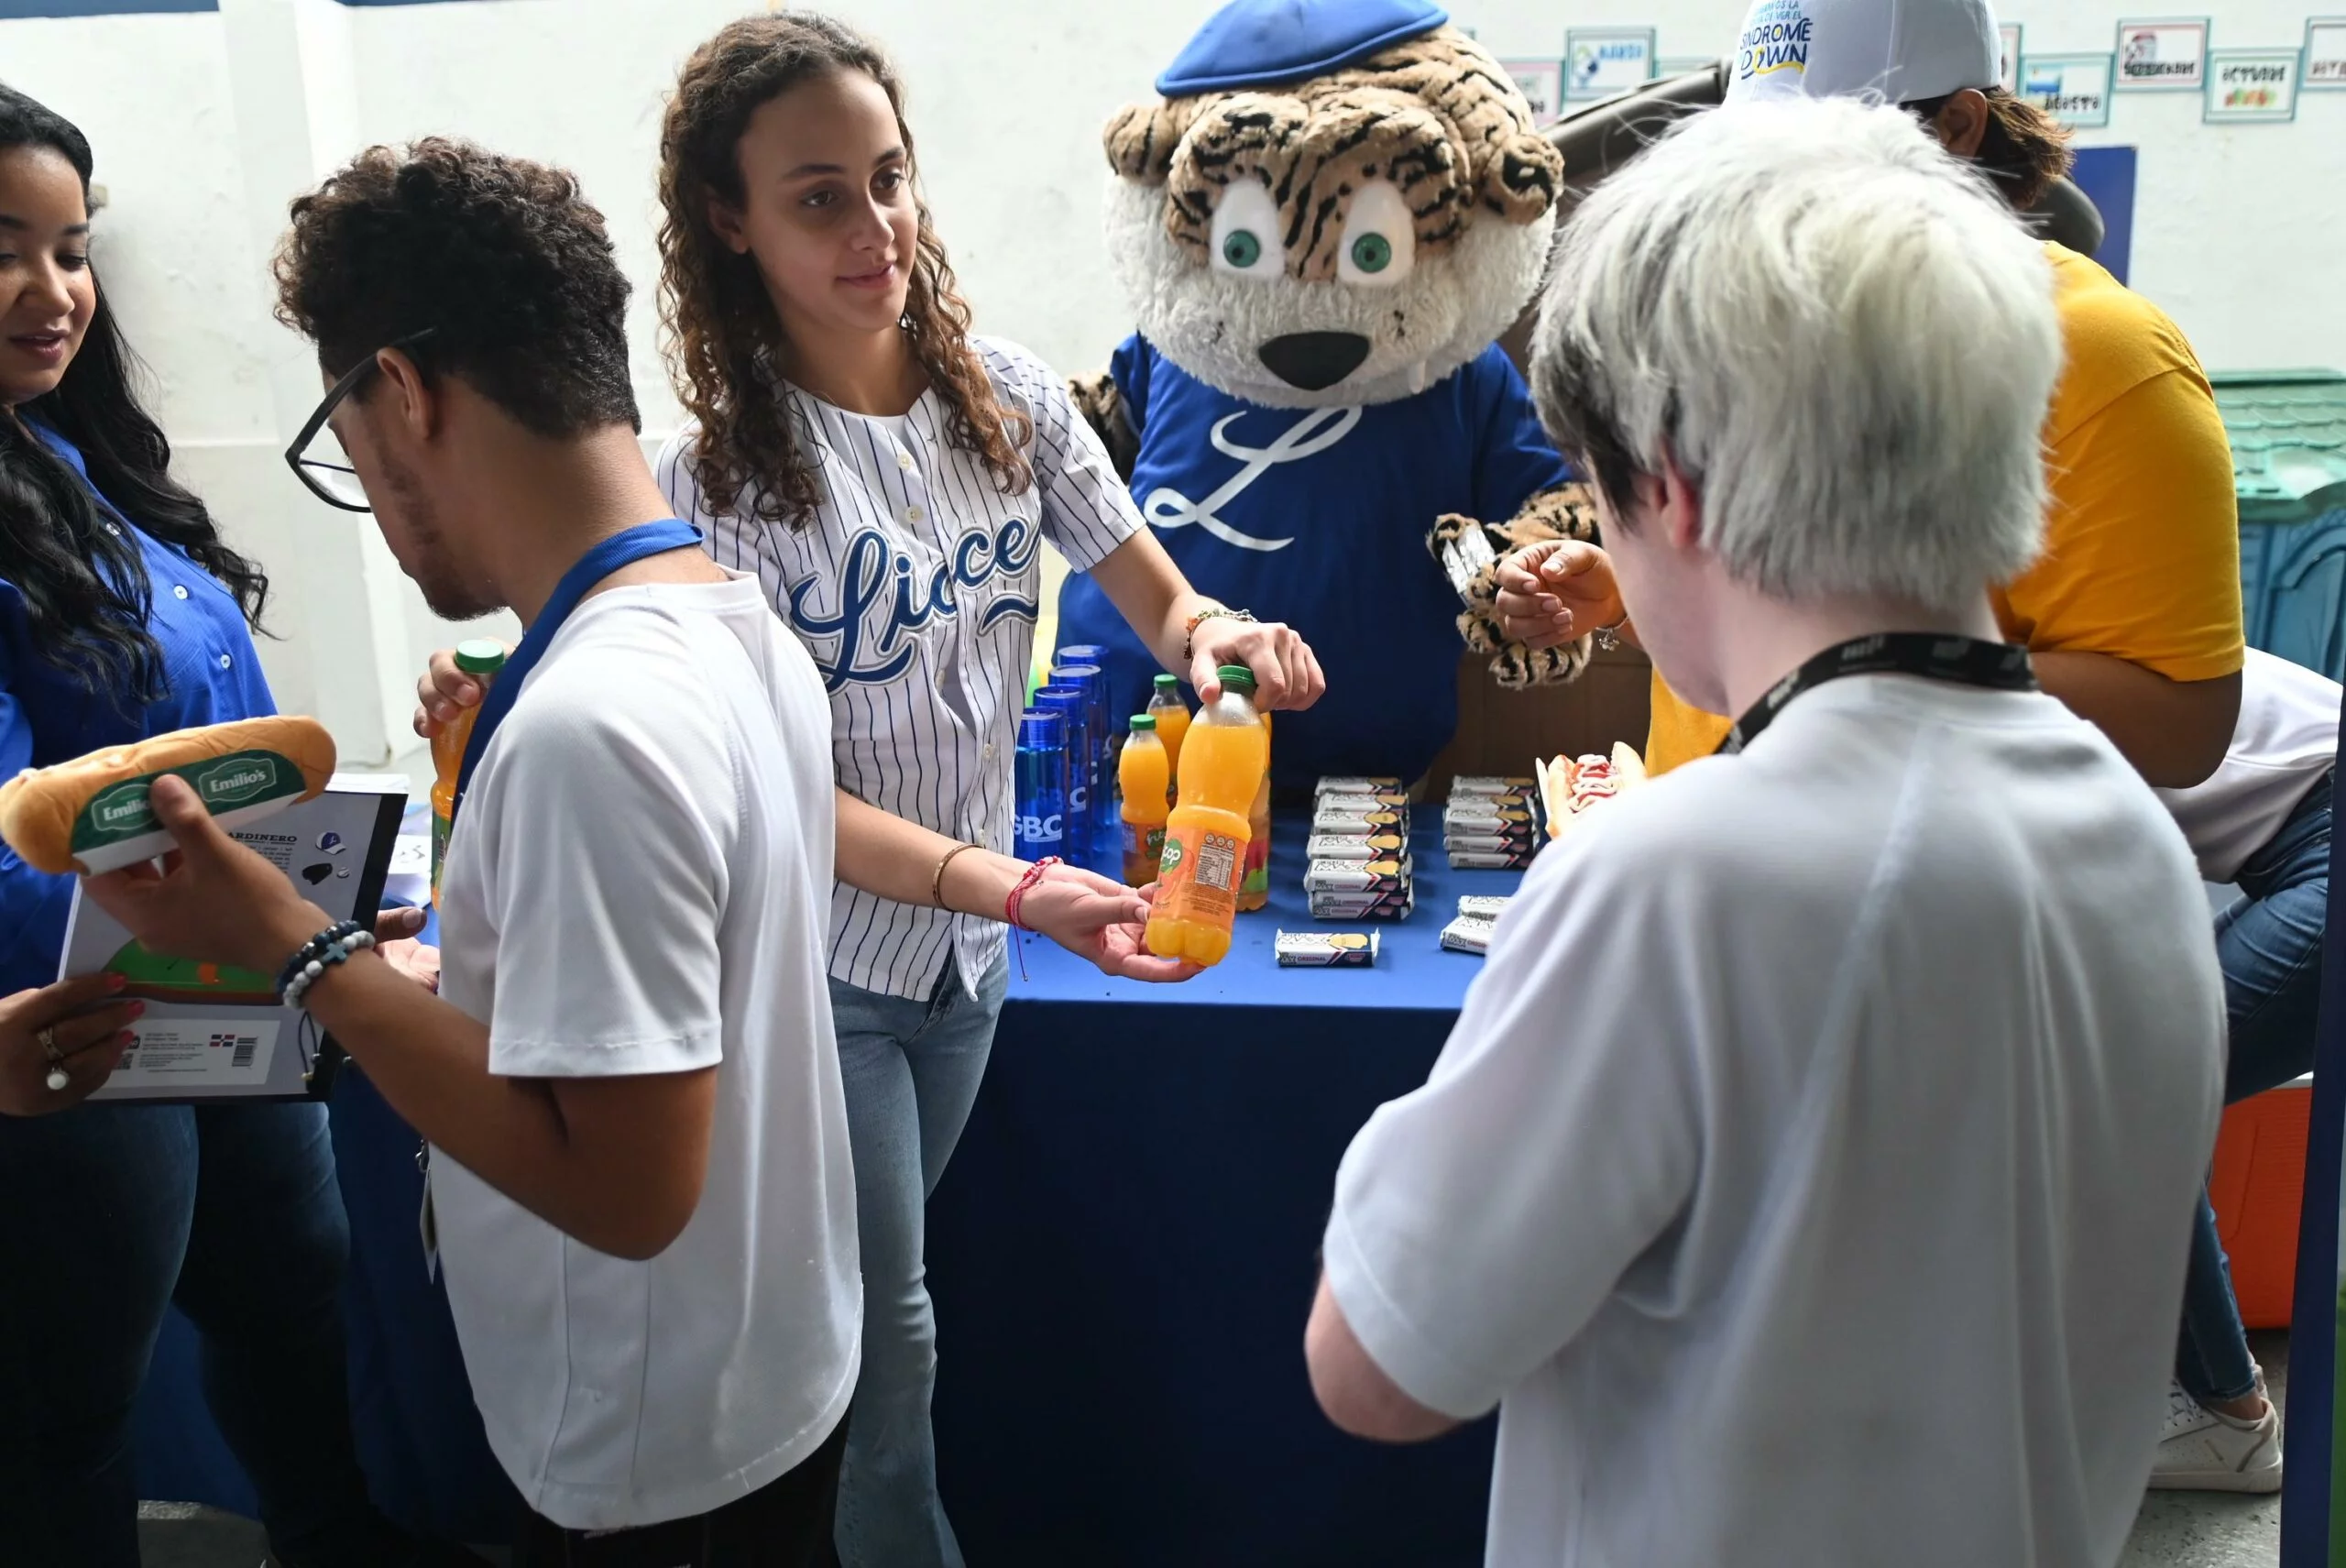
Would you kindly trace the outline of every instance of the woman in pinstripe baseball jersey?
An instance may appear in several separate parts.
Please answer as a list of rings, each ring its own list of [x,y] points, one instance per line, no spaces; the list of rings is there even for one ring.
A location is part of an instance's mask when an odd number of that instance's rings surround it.
[[[839,1545],[849,1568],[908,1568],[960,1562],[936,1489],[928,1410],[935,1365],[933,1318],[922,1275],[922,1212],[974,1100],[1004,988],[1002,901],[1024,869],[1011,860],[1013,730],[1034,638],[1043,542],[1094,577],[1166,665],[1211,694],[1218,663],[1247,664],[1270,707],[1306,707],[1322,685],[1315,659],[1294,631],[1231,616],[1191,591],[1137,515],[1110,461],[1050,369],[1015,345],[973,338],[945,255],[917,194],[897,78],[873,46],[829,18],[800,12],[734,23],[688,61],[663,129],[663,296],[683,399],[696,419],[663,452],[658,472],[679,515],[702,526],[721,563],[758,574],[828,680],[839,782],[865,809],[841,813],[841,885],[833,901],[831,984],[850,1109],[867,1294],[863,1365],[842,1479]],[[942,909],[920,874],[893,883],[867,850],[914,839],[953,859]],[[1088,885],[1085,873],[1053,866],[1025,907],[1059,884]]]

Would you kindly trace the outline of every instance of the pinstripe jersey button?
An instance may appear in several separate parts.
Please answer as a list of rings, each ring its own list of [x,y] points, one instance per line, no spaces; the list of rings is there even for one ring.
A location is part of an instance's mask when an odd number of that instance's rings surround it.
[[[906,472],[912,471],[915,466],[914,459],[909,453],[900,451],[897,455],[897,465],[900,470]]]
[[[917,503],[908,505],[904,510],[904,518],[907,523],[917,524],[922,521],[925,515],[924,509]]]

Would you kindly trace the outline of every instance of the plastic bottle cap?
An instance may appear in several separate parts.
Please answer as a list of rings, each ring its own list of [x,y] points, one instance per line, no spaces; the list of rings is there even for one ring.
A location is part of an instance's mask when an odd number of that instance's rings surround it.
[[[1136,732],[1153,732],[1157,728],[1157,719],[1152,716],[1144,714],[1132,717],[1130,720],[1130,729]]]
[[[1225,666],[1218,667],[1217,678],[1223,686],[1237,686],[1249,693],[1255,689],[1256,684],[1252,669],[1243,666]]]
[[[1168,694],[1178,691],[1178,677],[1170,674],[1159,674],[1155,676],[1154,685],[1157,691]]]
[[[508,658],[508,652],[502,644],[491,640],[478,639],[461,641],[455,650],[455,662],[459,670],[473,674],[491,674],[499,670]]]

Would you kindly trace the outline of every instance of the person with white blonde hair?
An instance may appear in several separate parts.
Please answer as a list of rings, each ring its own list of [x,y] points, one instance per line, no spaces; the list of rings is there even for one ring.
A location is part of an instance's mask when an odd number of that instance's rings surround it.
[[[1305,1349],[1321,1407],[1346,1431],[1411,1442],[1500,1408],[1486,1557],[1492,1564],[2114,1564],[2152,1461],[2197,1177],[2213,1141],[2221,1080],[2223,997],[2189,850],[2149,788],[2104,735],[2036,686],[2027,650],[2000,641],[1989,591],[2033,558],[2045,495],[2038,433],[2062,359],[2051,268],[1988,186],[1895,108],[1807,101],[1729,106],[1686,122],[1589,198],[1567,230],[1534,343],[1530,382],[1551,435],[1591,474],[1621,597],[1672,689],[1738,719],[1720,751],[1623,795],[1535,863],[1426,1086],[1379,1109],[1343,1159]]]

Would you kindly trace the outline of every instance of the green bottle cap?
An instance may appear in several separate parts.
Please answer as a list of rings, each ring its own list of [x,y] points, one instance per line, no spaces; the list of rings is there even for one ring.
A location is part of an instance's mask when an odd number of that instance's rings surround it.
[[[1171,674],[1158,674],[1154,678],[1155,688],[1157,693],[1168,695],[1178,694],[1178,678]]]
[[[508,658],[508,652],[502,644],[492,640],[478,639],[461,641],[455,649],[455,659],[458,670],[473,674],[491,674],[499,670]]]
[[[1256,685],[1254,674],[1249,667],[1223,665],[1217,669],[1217,679],[1225,687],[1236,687],[1250,694],[1255,690]]]
[[[1135,732],[1153,733],[1157,728],[1157,721],[1154,716],[1146,714],[1133,716],[1129,722],[1130,729]]]

